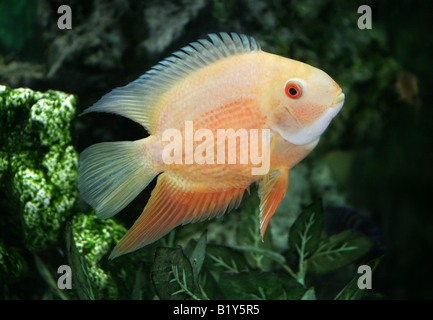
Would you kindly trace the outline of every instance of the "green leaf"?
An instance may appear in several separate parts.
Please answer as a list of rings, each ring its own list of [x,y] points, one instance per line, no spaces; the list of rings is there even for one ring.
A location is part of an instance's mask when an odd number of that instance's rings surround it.
[[[280,254],[276,252],[270,250],[259,248],[248,246],[233,246],[232,248],[237,249],[235,250],[243,251],[246,253],[254,253],[260,255],[269,259],[282,265],[286,263],[286,259]]]
[[[242,254],[238,251],[232,248],[225,246],[208,244],[206,251],[206,258],[204,263],[207,269],[213,272],[215,277],[217,281],[220,274],[224,272],[237,273],[249,270],[248,262]]]
[[[289,233],[289,247],[298,257],[298,272],[295,277],[299,283],[304,284],[306,272],[305,264],[305,260],[313,255],[317,249],[320,241],[324,222],[324,216],[322,202],[320,199],[311,204],[311,205],[305,208],[295,221],[292,226]]]
[[[262,242],[260,230],[259,210],[260,200],[256,188],[253,187],[249,196],[245,198],[237,215],[239,218],[236,234],[236,243],[240,246],[247,246],[251,248],[270,250],[272,250],[272,238],[271,225],[269,224],[264,238]],[[253,267],[266,271],[270,270],[273,264],[272,260],[257,251],[248,251],[244,253],[247,260]]]
[[[272,273],[256,272],[247,272],[249,273],[228,274],[220,278],[218,284],[228,300],[248,300],[252,299],[275,300],[298,300],[304,295],[305,289],[297,281],[290,277],[285,276]]]
[[[206,251],[207,235],[206,231],[205,231],[197,243],[190,257],[190,262],[192,266],[194,280],[196,285],[198,284],[198,278],[206,256]]]
[[[190,262],[183,252],[181,247],[171,248],[161,247],[156,249],[154,262],[151,273],[151,279],[158,297],[163,300],[173,299],[175,300],[198,299],[200,298],[195,295],[196,289],[193,278],[193,271]]]
[[[312,256],[315,252],[319,244],[323,227],[324,216],[323,211],[322,202],[321,200],[317,200],[309,206],[305,208],[295,221],[290,230],[289,237],[289,248],[296,253],[300,258],[302,260]]]
[[[215,278],[210,271],[205,268],[203,268],[200,274],[199,278],[199,282],[202,295],[206,297],[208,299],[214,300],[218,300],[225,299],[224,293],[222,292],[215,279]]]
[[[337,300],[359,300],[363,298],[368,291],[368,290],[364,289],[360,289],[358,285],[358,280],[360,276],[361,275],[357,274],[337,295],[335,298]],[[373,273],[379,264],[382,258],[383,257],[379,257],[365,264],[369,266],[370,266],[372,273]]]
[[[278,253],[270,250],[245,246],[237,246],[233,247],[233,248],[246,253],[248,252],[253,253],[260,255],[273,263],[273,267],[275,267],[275,262],[277,263],[295,279],[299,281],[299,276],[296,275],[291,268],[287,265],[285,257]],[[303,284],[302,280],[300,283]]]
[[[308,289],[302,297],[301,300],[317,300],[315,291],[314,287],[310,287],[312,288]]]
[[[320,242],[320,244],[313,256],[306,261],[307,265],[307,272],[310,274],[321,274],[333,271],[350,264],[356,261],[370,251],[374,244],[374,242],[367,237],[351,230],[348,230],[328,238]]]
[[[142,269],[142,267],[139,267],[137,271],[135,276],[135,280],[131,296],[132,300],[142,300],[143,298],[143,291],[146,280],[146,278]]]
[[[71,223],[67,221],[66,226],[66,240],[67,254],[68,262],[71,268],[72,272],[72,276],[73,286],[77,292],[78,296],[81,300],[95,300],[90,280],[86,263],[84,258],[79,252],[75,244]]]
[[[237,228],[236,236],[236,240],[238,244],[247,245],[251,245],[257,242],[261,242],[259,222],[259,208],[260,200],[256,188],[252,187],[250,195],[245,195],[242,202],[240,206],[236,211],[240,211],[237,215],[239,218],[239,222]]]
[[[48,268],[42,260],[35,254],[34,255],[36,267],[38,271],[42,277],[49,286],[53,292],[57,294],[62,300],[67,300],[69,299],[67,294],[66,294],[61,290],[59,288],[56,282]]]

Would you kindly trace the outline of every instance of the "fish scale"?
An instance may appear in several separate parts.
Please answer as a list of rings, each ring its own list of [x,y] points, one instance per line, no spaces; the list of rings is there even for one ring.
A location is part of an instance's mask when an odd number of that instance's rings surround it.
[[[190,188],[194,190],[198,190],[212,186],[212,190],[225,190],[234,185],[248,185],[255,180],[251,175],[251,170],[252,164],[244,165],[240,165],[240,158],[241,148],[246,149],[241,151],[249,153],[249,145],[241,146],[237,143],[236,156],[236,164],[229,166],[217,164],[218,145],[216,141],[212,141],[214,146],[214,164],[174,164],[170,165],[170,175],[179,179],[193,183]],[[232,129],[236,131],[239,129],[257,129],[264,126],[264,118],[259,118],[263,115],[255,111],[259,110],[255,101],[247,99],[243,99],[226,104],[196,116],[197,120],[193,120],[194,130],[202,129],[202,128],[211,130],[214,137],[217,137],[217,129]],[[198,145],[202,143],[200,140],[193,143],[193,152]],[[228,152],[228,145],[224,149],[227,158]],[[180,128],[180,132],[184,137],[184,128]],[[226,179],[227,175],[231,176],[230,180]],[[183,157],[185,160],[185,152],[183,152]],[[262,146],[260,142],[259,148]],[[227,142],[224,139],[223,143]]]

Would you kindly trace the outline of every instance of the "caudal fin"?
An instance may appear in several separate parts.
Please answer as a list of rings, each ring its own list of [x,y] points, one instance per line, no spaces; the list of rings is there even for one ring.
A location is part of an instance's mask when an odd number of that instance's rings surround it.
[[[80,156],[80,162],[78,172],[78,186],[80,193],[84,200],[96,210],[98,216],[102,218],[108,218],[116,214],[129,204],[151,181],[159,173],[154,167],[152,159],[148,158],[150,153],[144,151],[146,147],[146,139],[136,141],[106,142],[93,145],[83,151]]]

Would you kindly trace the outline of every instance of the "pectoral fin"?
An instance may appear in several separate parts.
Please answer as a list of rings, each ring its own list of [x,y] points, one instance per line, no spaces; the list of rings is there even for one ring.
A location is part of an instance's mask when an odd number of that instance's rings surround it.
[[[263,242],[264,235],[267,227],[270,220],[277,208],[279,203],[284,197],[288,186],[289,172],[287,169],[279,169],[271,172],[260,182],[258,191],[261,202],[260,203],[260,230]]]

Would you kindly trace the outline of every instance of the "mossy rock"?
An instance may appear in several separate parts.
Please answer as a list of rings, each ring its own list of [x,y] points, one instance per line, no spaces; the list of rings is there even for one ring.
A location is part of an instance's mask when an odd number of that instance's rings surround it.
[[[78,196],[76,185],[78,154],[72,144],[71,131],[71,123],[75,116],[75,99],[73,95],[55,91],[48,91],[44,93],[22,88],[16,89],[0,86],[0,184],[8,198],[8,211],[3,222],[5,226],[14,221],[20,221],[20,227],[16,230],[23,235],[24,246],[29,250],[34,252],[42,250],[57,240],[63,223],[69,216]]]

